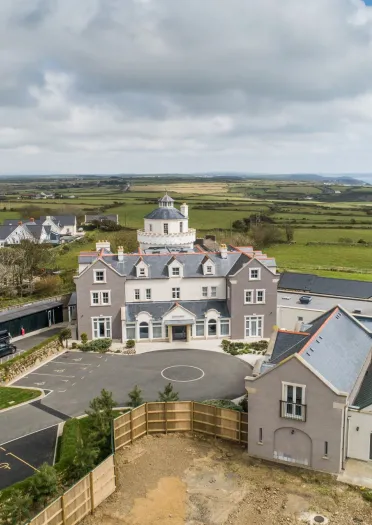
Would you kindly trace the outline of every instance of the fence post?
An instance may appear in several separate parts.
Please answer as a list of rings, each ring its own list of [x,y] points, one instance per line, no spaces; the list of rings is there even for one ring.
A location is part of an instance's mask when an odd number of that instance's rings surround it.
[[[192,401],[191,404],[191,432],[194,432],[194,401]]]
[[[241,443],[241,436],[242,420],[242,412],[239,412],[239,443]]]
[[[146,402],[145,406],[146,422],[146,435],[148,435],[148,429],[149,425],[148,416],[148,403]]]
[[[130,429],[131,443],[133,443],[133,410],[131,410],[130,415]]]
[[[167,406],[167,402],[164,402],[164,407],[165,423],[165,432],[167,435],[168,423],[168,415]]]
[[[63,525],[67,524],[66,523],[66,511],[65,502],[65,498],[64,493],[61,497],[61,501],[62,517],[62,521]]]
[[[214,436],[216,440],[217,438],[217,408],[218,407],[214,406]]]
[[[92,469],[89,473],[90,487],[90,511],[93,515],[94,509],[94,482],[93,475],[93,471]]]

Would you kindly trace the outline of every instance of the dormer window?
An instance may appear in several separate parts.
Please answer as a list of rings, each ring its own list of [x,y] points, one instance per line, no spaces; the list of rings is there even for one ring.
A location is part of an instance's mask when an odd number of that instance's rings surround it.
[[[139,259],[136,265],[136,276],[139,277],[148,277],[148,267],[146,263],[142,259]]]
[[[180,276],[180,268],[178,267],[173,267],[172,270],[172,276]]]
[[[167,265],[168,267],[168,276],[172,278],[173,277],[183,277],[183,264],[174,257],[172,257],[169,261]]]
[[[203,274],[206,275],[214,275],[215,273],[215,267],[214,262],[206,256],[202,262],[203,270]]]

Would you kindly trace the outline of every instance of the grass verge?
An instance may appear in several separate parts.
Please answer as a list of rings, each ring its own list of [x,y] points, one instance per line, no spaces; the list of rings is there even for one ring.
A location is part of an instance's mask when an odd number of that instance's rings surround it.
[[[25,389],[13,387],[0,387],[0,410],[14,406],[36,398],[40,396],[40,390]]]

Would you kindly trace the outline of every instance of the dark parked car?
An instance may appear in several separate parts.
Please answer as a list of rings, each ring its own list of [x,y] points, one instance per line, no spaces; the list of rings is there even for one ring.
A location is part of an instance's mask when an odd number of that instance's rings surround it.
[[[309,304],[311,302],[312,298],[310,295],[304,295],[300,297],[299,302],[302,304]]]
[[[11,337],[8,331],[0,331],[0,358],[8,355],[16,353],[17,349],[15,345],[11,344]]]

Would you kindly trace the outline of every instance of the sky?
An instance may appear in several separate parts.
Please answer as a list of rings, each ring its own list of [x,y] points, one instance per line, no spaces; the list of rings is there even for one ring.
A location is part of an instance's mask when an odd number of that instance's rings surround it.
[[[254,173],[372,173],[372,7],[359,0],[124,0],[0,0],[0,174],[97,173],[182,173],[235,171]]]

